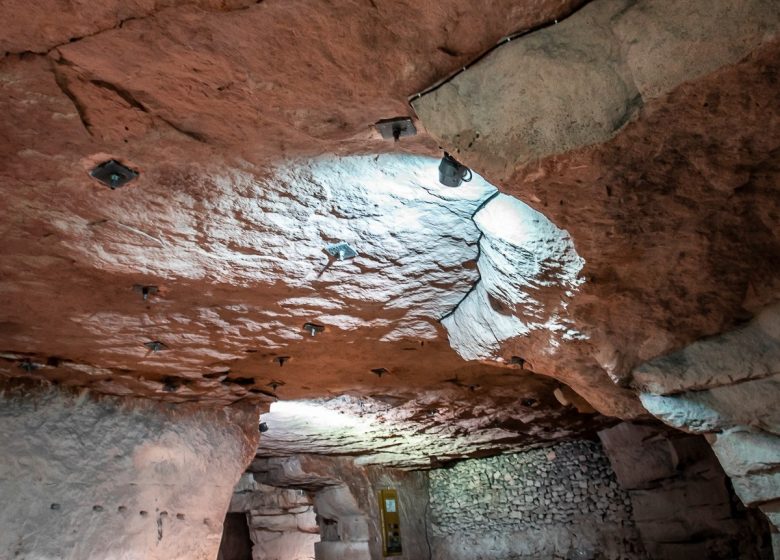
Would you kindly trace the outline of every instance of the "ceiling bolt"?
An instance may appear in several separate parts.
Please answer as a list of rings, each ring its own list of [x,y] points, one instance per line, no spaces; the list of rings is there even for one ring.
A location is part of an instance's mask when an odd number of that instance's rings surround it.
[[[267,386],[271,388],[274,393],[277,389],[277,388],[284,385],[284,382],[275,380],[274,380],[267,384]]]

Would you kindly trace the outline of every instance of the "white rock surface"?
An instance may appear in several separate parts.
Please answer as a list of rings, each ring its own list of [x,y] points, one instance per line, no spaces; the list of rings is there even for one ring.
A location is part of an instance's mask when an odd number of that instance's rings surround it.
[[[777,436],[758,430],[751,430],[744,428],[738,428],[711,436],[714,440],[712,447],[724,469],[732,476],[743,476],[751,473],[774,469],[780,467],[780,441]]]
[[[557,228],[544,216],[513,197],[500,194],[485,205],[475,216],[475,222],[482,233],[478,264],[481,280],[453,313],[442,322],[448,329],[451,346],[465,359],[485,359],[496,358],[502,342],[515,337],[527,335],[533,331],[545,330],[549,332],[549,345],[551,353],[564,340],[585,339],[584,335],[573,328],[566,318],[566,303],[584,281],[579,275],[585,261],[578,256],[571,240],[566,232]]]
[[[675,395],[662,396],[645,393],[640,395],[642,403],[648,411],[670,425],[691,432],[704,433],[727,429],[742,425],[754,426],[763,430],[780,435],[780,409],[777,404],[780,393],[780,373],[767,378],[714,388],[709,390],[688,392]],[[749,408],[744,405],[750,403]]]
[[[780,303],[765,309],[750,323],[742,328],[696,342],[677,352],[648,361],[635,368],[632,373],[634,385],[640,390],[655,394],[667,394],[731,384],[741,381],[765,377],[777,372],[780,361]]]
[[[130,212],[119,200],[107,201],[106,215],[122,215],[122,220],[108,220],[93,231],[90,244],[79,238],[65,244],[78,258],[96,267],[118,273],[141,273],[162,279],[201,281],[243,287],[281,285],[296,290],[294,297],[283,297],[270,306],[232,305],[227,309],[201,308],[202,329],[186,317],[154,317],[155,325],[167,329],[169,344],[193,347],[192,360],[205,355],[210,327],[221,327],[223,340],[236,353],[224,352],[220,359],[241,358],[241,350],[262,340],[269,349],[302,339],[301,322],[311,320],[348,331],[374,326],[386,327],[382,340],[393,341],[403,338],[432,339],[438,335],[431,323],[453,308],[474,279],[474,272],[460,266],[475,257],[478,232],[469,216],[496,189],[477,176],[461,188],[451,189],[438,184],[437,160],[420,156],[382,155],[288,161],[270,170],[247,167],[209,170],[203,180],[210,191],[225,194],[206,198],[180,191],[168,205],[151,202]],[[103,340],[120,354],[130,331],[140,336],[148,327],[149,317],[91,313],[73,320],[94,334],[117,333]],[[91,227],[82,218],[52,210],[52,222],[64,235]],[[353,260],[331,262],[324,247],[345,240],[359,253]],[[372,304],[383,304],[397,320],[361,309]],[[164,233],[163,224],[176,224],[176,236]]]
[[[0,395],[0,494],[3,503],[0,512],[0,557],[24,560],[214,560],[219,547],[223,521],[234,486],[246,466],[258,437],[251,413],[228,409],[217,412],[176,410],[137,400],[126,404],[107,397],[96,401],[85,395],[75,399],[52,391],[42,394],[19,396]]]
[[[289,456],[302,452],[329,455],[353,455],[357,465],[374,465],[407,469],[436,467],[438,462],[478,455],[524,449],[544,442],[573,436],[578,432],[572,410],[565,408],[550,409],[537,403],[533,406],[516,401],[507,409],[496,407],[485,398],[469,391],[466,396],[455,391],[422,393],[417,398],[408,402],[381,395],[376,398],[343,396],[334,398],[305,401],[280,401],[272,404],[269,412],[260,416],[269,428],[262,436],[258,452],[259,457]],[[582,416],[594,422],[599,422],[597,418]]]

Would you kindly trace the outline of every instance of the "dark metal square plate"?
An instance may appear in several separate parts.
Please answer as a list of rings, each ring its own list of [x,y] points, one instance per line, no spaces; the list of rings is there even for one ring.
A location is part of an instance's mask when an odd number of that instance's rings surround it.
[[[374,124],[375,126],[384,139],[392,139],[397,140],[401,137],[413,136],[416,135],[416,129],[410,117],[398,117],[394,118],[381,120]]]
[[[124,185],[138,177],[138,172],[135,171],[112,159],[102,163],[96,167],[91,171],[90,175],[98,180],[113,190]]]

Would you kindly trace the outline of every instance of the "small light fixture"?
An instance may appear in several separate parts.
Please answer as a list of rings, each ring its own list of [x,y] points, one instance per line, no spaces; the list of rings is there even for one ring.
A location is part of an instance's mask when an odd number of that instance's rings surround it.
[[[338,260],[344,260],[354,258],[359,254],[350,245],[345,242],[334,244],[329,246],[325,249],[328,254]]]
[[[269,428],[266,422],[261,422],[259,425],[259,431],[260,433],[264,433],[268,431],[270,429]]]
[[[456,187],[460,186],[462,182],[469,182],[472,178],[472,173],[470,169],[460,163],[445,151],[439,166],[439,181],[444,185],[450,187]]]
[[[388,140],[392,138],[396,143],[402,137],[412,136],[416,135],[416,129],[410,117],[396,117],[394,118],[384,119],[379,121],[374,125],[384,139]]]
[[[111,159],[100,164],[91,171],[90,175],[98,180],[113,190],[124,185],[138,177],[138,172],[120,163],[115,160]]]
[[[312,337],[319,333],[323,333],[326,328],[322,325],[310,322],[308,322],[303,325],[303,330],[304,330],[310,333]]]
[[[41,367],[39,364],[33,362],[29,359],[25,359],[18,363],[18,367],[23,370],[28,374],[33,372],[37,370]]]
[[[150,352],[157,352],[169,349],[163,342],[156,340],[154,341],[145,342],[144,345]]]

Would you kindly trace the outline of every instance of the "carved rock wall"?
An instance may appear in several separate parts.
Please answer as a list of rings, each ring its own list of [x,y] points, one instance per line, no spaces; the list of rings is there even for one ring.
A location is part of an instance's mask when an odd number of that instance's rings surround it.
[[[356,466],[351,458],[298,455],[284,458],[258,458],[248,467],[252,480],[238,487],[231,503],[231,511],[248,511],[253,524],[263,523],[263,531],[254,531],[255,549],[263,559],[286,560],[316,556],[317,560],[362,560],[383,558],[377,493],[383,488],[395,488],[399,494],[399,506],[403,553],[398,559],[418,560],[429,556],[426,506],[428,501],[427,474],[421,471],[410,472],[374,467]],[[318,535],[315,541],[311,515],[311,504],[316,515]]]
[[[252,557],[256,560],[308,560],[313,557],[315,543],[320,542],[320,533],[314,510],[312,494],[302,489],[282,488],[258,483],[251,473],[245,473],[235,488],[228,511],[245,515],[252,544]]]
[[[219,547],[223,522],[233,487],[249,461],[258,441],[255,412],[233,408],[215,411],[176,408],[142,401],[65,395],[56,390],[18,391],[0,393],[0,494],[4,505],[0,514],[0,556],[30,560],[52,559],[83,560],[214,560]]]
[[[626,418],[643,412],[612,385],[627,387],[633,366],[734,326],[774,300],[780,283],[780,238],[777,230],[780,121],[777,84],[780,15],[775,2],[760,0],[744,2],[715,1],[672,2],[594,0],[563,21],[507,42],[441,86],[411,101],[428,132],[465,164],[479,172],[499,188],[532,206],[569,234],[576,251],[586,262],[580,274],[585,281],[561,311],[559,320],[585,336],[550,344],[548,332],[531,332],[502,342],[490,355],[518,355],[532,362],[536,370],[562,379],[602,412]],[[534,320],[533,307],[520,305],[513,312],[522,323]],[[561,289],[554,299],[564,301],[568,294]]]
[[[719,461],[730,478],[736,493],[745,505],[758,507],[764,512],[774,527],[773,537],[776,557],[780,555],[780,541],[778,511],[780,500],[780,409],[777,404],[780,393],[780,305],[776,304],[765,309],[749,323],[736,330],[697,342],[682,350],[640,365],[634,371],[633,376],[644,406],[653,414],[666,423],[679,429],[700,434],[706,434]]]
[[[728,560],[734,558],[759,560],[769,553],[768,526],[759,512],[745,510],[738,501],[718,461],[704,438],[666,429],[661,425],[644,425],[623,423],[598,433],[621,487],[628,492],[633,509],[633,518],[650,559],[700,558]]]

